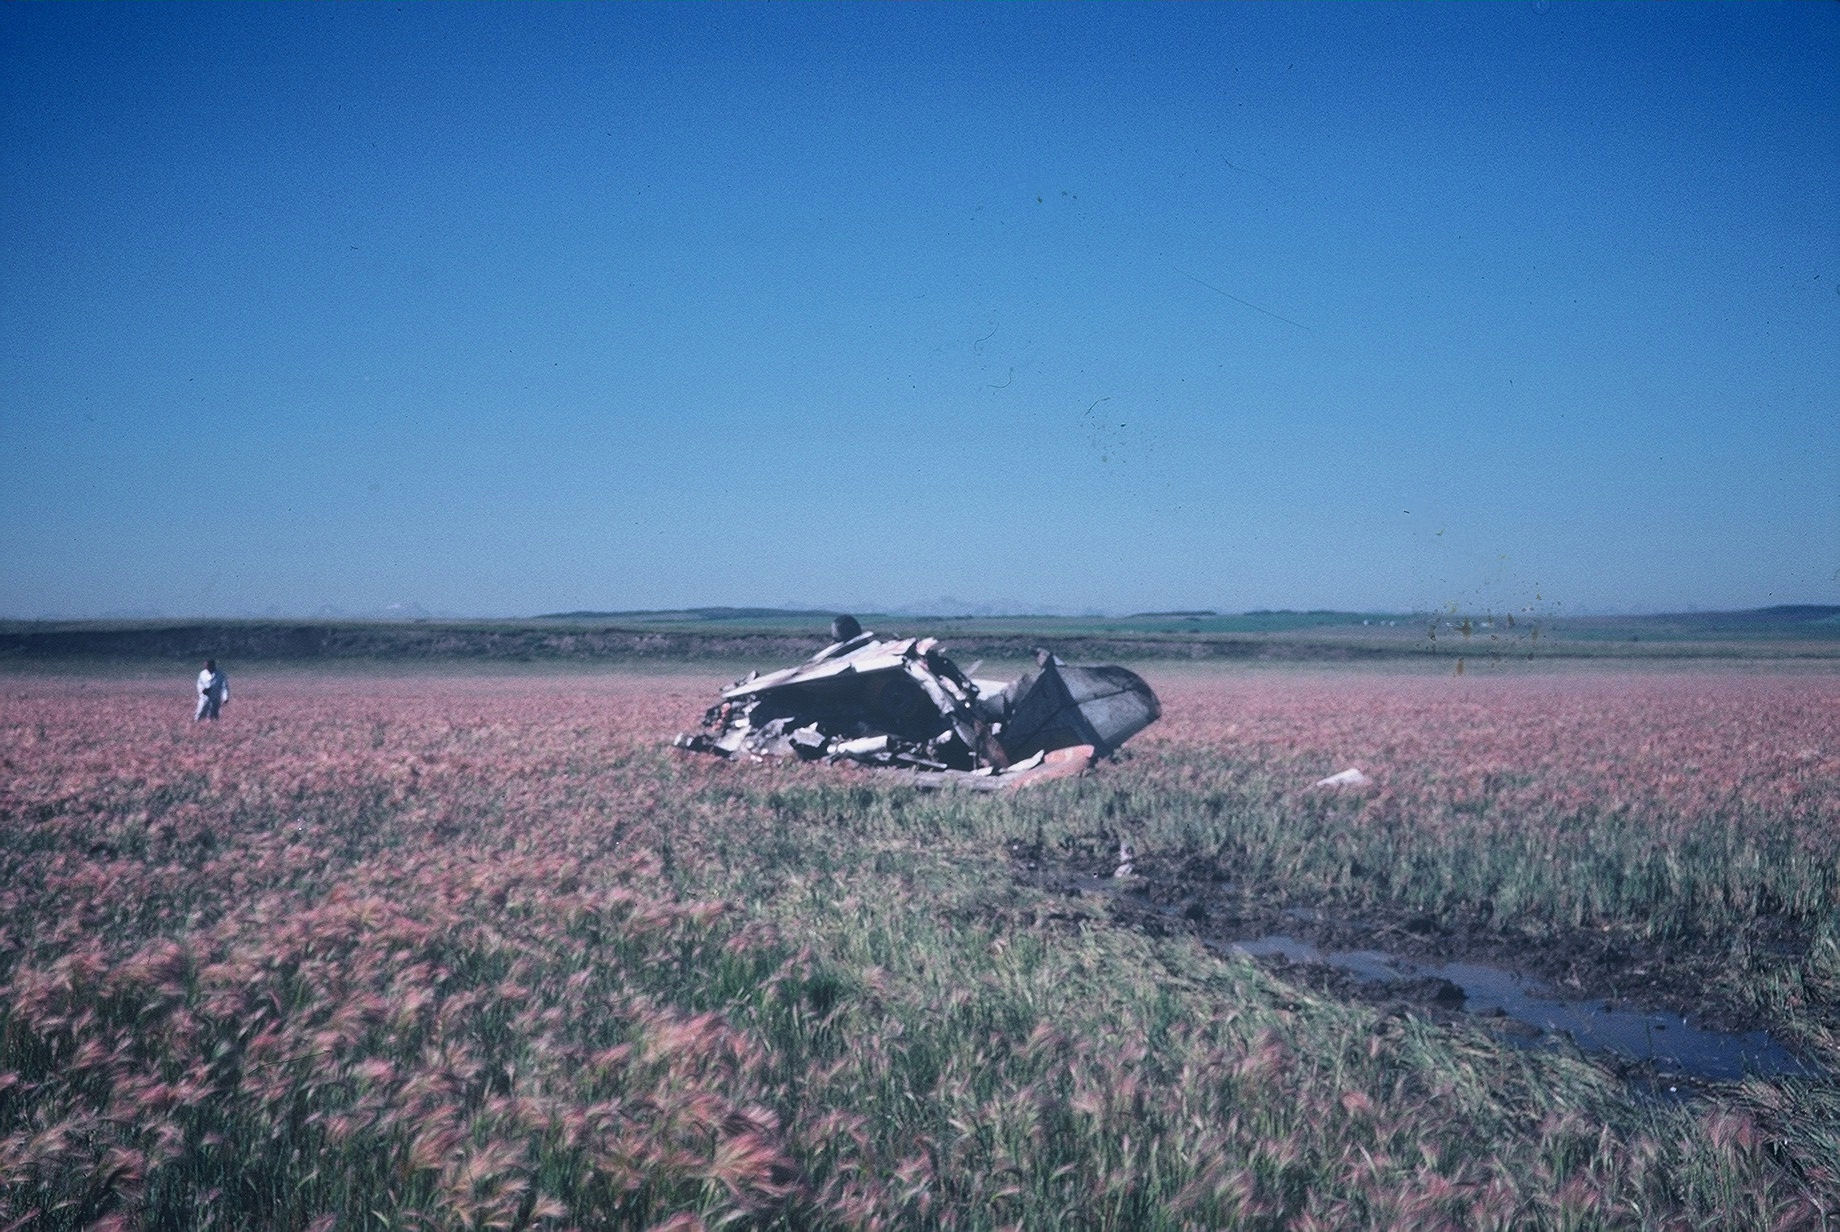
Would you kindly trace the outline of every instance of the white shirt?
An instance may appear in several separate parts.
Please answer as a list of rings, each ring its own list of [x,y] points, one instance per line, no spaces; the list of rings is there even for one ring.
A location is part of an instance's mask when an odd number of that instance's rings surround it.
[[[197,680],[197,691],[201,697],[215,689],[219,700],[224,701],[229,699],[229,690],[227,677],[222,671],[200,670]]]

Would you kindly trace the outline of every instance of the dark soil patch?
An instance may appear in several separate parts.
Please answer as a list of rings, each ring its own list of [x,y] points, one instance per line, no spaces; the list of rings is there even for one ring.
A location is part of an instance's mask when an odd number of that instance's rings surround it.
[[[1276,936],[1298,939],[1324,952],[1378,951],[1415,964],[1480,963],[1542,983],[1557,997],[1638,1010],[1671,1010],[1715,1031],[1745,1032],[1777,1028],[1734,990],[1730,936],[1664,945],[1619,927],[1530,930],[1493,921],[1476,912],[1435,915],[1413,908],[1304,899],[1277,885],[1240,884],[1205,854],[1146,852],[1135,856],[1130,877],[1116,877],[1116,841],[1101,836],[1056,852],[1014,842],[1010,853],[1016,881],[1056,894],[1104,894],[1116,922],[1157,935],[1189,934],[1217,949]],[[1444,979],[1367,979],[1332,965],[1266,954],[1260,961],[1308,987],[1349,999],[1418,1012],[1444,1021],[1463,1013],[1463,999]],[[1753,970],[1768,962],[1787,970],[1807,955],[1809,938],[1792,920],[1770,919],[1756,922],[1750,936]]]

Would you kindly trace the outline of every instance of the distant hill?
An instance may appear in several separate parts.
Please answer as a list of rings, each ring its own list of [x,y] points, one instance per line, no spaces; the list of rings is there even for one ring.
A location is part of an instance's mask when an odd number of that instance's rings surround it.
[[[958,640],[970,629],[1017,635],[1074,636],[1125,634],[1184,634],[1278,633],[1325,627],[1423,623],[1417,616],[1329,611],[1258,610],[1237,615],[1199,609],[1136,613],[1124,616],[1072,615],[1041,613],[970,614],[959,612],[853,611],[866,628],[884,631],[930,632]],[[689,629],[714,625],[781,632],[825,630],[838,610],[723,607],[683,609],[563,612],[531,617],[531,621],[585,624],[602,622],[623,627]]]
[[[1781,605],[1749,610],[1667,614],[1656,615],[1648,619],[1720,626],[1791,625],[1814,625],[1823,624],[1840,626],[1840,606],[1808,605]]]
[[[539,615],[529,618],[538,621],[607,621],[636,620],[648,623],[668,623],[680,621],[702,621],[723,622],[775,620],[827,621],[839,613],[832,609],[790,609],[716,606],[670,610],[633,610],[611,611],[583,610]]]
[[[858,612],[864,626],[888,636],[937,636],[957,659],[1023,659],[1043,645],[1075,661],[1190,660],[1561,659],[1769,659],[1840,660],[1840,607],[1795,605],[1736,612],[1532,619],[1526,617],[1267,611],[1240,614],[1146,613],[1122,617],[910,617]],[[713,660],[771,663],[798,661],[827,643],[832,610],[711,607],[665,611],[557,613],[523,620],[444,621],[260,620],[0,622],[0,663],[69,662],[186,663],[209,655],[241,662],[395,661],[638,662]]]
[[[1812,605],[1782,605],[1756,609],[1606,617],[1572,617],[1550,622],[1555,631],[1586,639],[1647,637],[1674,640],[1727,640],[1817,639],[1840,638],[1840,606]]]

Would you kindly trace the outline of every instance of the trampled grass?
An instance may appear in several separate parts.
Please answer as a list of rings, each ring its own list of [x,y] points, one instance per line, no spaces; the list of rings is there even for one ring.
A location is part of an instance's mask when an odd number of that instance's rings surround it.
[[[1337,1002],[1180,936],[1152,937],[1115,925],[1101,902],[1045,894],[1012,876],[1005,845],[1123,831],[1148,850],[1202,852],[1244,879],[1344,904],[1386,903],[1507,920],[1530,936],[1607,926],[1680,946],[1734,946],[1731,981],[1762,983],[1738,941],[1760,920],[1785,922],[1808,943],[1753,996],[1830,1075],[1840,970],[1840,677],[1812,675],[1544,675],[1470,679],[1216,671],[1155,677],[1167,716],[1095,777],[1005,798],[918,794],[815,768],[729,765],[661,747],[701,711],[713,681],[703,676],[239,677],[223,724],[191,726],[185,681],[8,678],[0,722],[0,1227],[551,1228],[1821,1227],[1840,1218],[1840,1089],[1830,1077],[1745,1082],[1665,1103],[1572,1055],[1511,1047],[1483,1030]],[[1309,791],[1314,779],[1353,763],[1378,780],[1358,793]]]

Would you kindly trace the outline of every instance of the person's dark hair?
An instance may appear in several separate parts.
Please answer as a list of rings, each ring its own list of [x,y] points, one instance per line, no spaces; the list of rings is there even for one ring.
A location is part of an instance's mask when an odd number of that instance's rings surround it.
[[[204,666],[207,670],[216,671],[216,664],[214,659],[207,659]]]
[[[831,621],[831,635],[834,642],[845,642],[861,635],[863,630],[859,622],[853,616],[846,614],[840,614]]]

